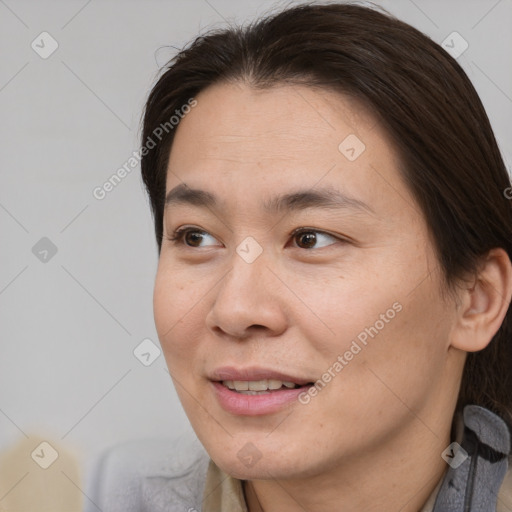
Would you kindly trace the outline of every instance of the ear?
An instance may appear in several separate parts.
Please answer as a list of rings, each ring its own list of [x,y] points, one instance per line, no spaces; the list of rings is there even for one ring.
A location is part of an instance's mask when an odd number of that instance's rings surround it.
[[[505,250],[501,248],[496,248],[489,251],[482,261],[480,269],[471,286],[466,285],[460,294],[456,322],[452,329],[451,336],[451,346],[467,352],[475,352],[485,348],[499,329],[507,313],[511,302],[512,292],[512,264]]]

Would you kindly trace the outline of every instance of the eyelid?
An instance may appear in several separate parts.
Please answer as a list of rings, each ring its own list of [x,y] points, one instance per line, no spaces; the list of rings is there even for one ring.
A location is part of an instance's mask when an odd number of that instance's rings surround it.
[[[291,232],[290,236],[295,236],[300,233],[305,232],[313,232],[325,235],[337,239],[341,239],[341,237],[330,233],[324,230],[317,228],[304,226],[302,227],[297,228]]]

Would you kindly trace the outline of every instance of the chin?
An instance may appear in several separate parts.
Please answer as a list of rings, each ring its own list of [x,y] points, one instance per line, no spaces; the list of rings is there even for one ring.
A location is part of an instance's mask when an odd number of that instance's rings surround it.
[[[211,458],[220,469],[234,478],[245,480],[255,480],[278,479],[300,478],[312,476],[318,473],[322,465],[321,461],[312,460],[311,454],[306,454],[301,448],[296,452],[290,452],[283,450],[283,443],[271,446],[265,445],[262,438],[261,442],[246,440],[231,441],[228,446],[218,446],[212,450],[210,446],[205,445]]]
[[[295,468],[291,470],[292,466],[287,464],[285,468],[279,460],[261,460],[250,467],[240,462],[237,458],[233,459],[226,459],[225,457],[220,460],[218,458],[213,460],[221,470],[233,477],[242,480],[256,480],[279,479],[286,479],[298,476]],[[278,455],[273,456],[278,458]]]

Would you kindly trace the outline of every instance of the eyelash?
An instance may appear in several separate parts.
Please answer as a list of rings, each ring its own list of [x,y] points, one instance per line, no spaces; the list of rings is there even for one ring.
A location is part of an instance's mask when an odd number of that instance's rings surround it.
[[[184,245],[189,248],[193,249],[201,247],[190,246],[183,243],[185,236],[190,232],[196,232],[202,234],[210,234],[200,229],[189,227],[183,227],[176,229],[171,236],[166,235],[166,239],[171,242],[175,245]],[[348,240],[341,238],[318,229],[301,227],[293,231],[290,235],[293,238],[301,234],[306,233],[319,233],[330,237],[342,243],[348,243]],[[304,249],[307,250],[315,250],[314,249]]]

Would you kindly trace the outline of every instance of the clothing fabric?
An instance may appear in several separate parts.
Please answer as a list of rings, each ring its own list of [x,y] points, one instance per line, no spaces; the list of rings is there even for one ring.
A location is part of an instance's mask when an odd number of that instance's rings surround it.
[[[84,512],[159,512],[247,512],[241,480],[236,479],[223,472],[211,459],[195,437],[183,437],[172,442],[168,440],[147,440],[120,445],[109,450],[99,459],[90,482]],[[486,409],[476,406],[466,406],[458,425],[456,443],[444,453],[445,460],[450,463],[443,477],[419,512],[512,512],[512,469],[508,466],[511,461],[510,432],[501,418]]]

